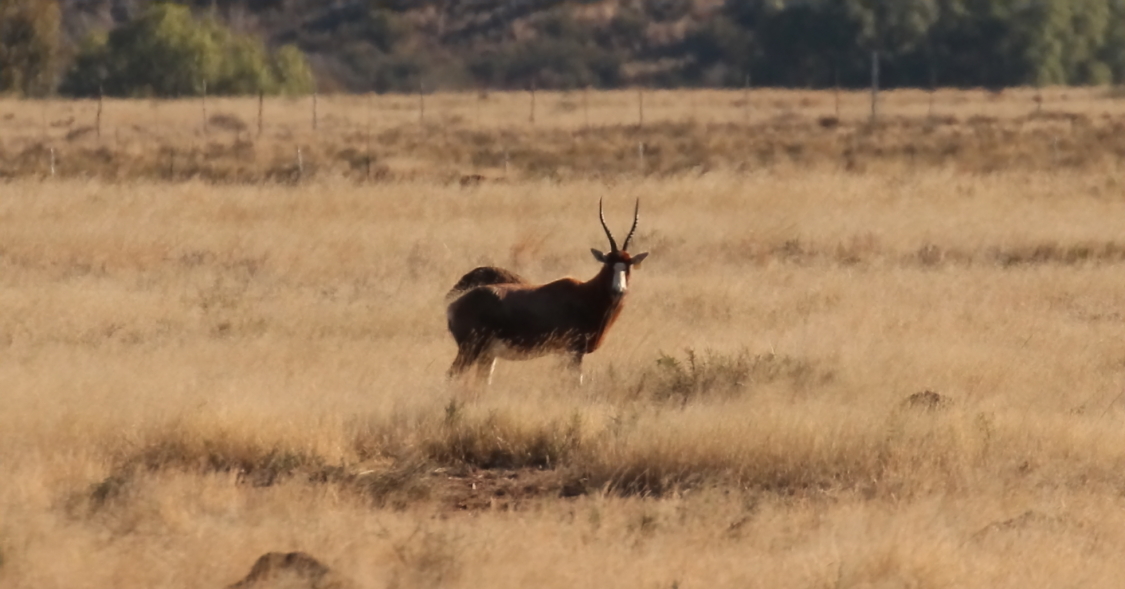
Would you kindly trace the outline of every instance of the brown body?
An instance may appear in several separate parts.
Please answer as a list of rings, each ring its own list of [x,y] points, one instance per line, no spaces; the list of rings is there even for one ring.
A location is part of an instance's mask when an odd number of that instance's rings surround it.
[[[449,294],[460,294],[447,308],[448,327],[458,346],[458,354],[450,369],[450,376],[457,376],[475,365],[481,373],[490,373],[496,359],[528,359],[551,353],[560,353],[568,356],[574,368],[580,367],[583,356],[598,349],[623,308],[631,267],[645,258],[647,254],[632,256],[622,247],[619,251],[607,227],[612,250],[607,255],[593,249],[594,257],[603,264],[597,275],[585,283],[569,277],[541,285],[529,284],[516,275],[498,268],[484,267],[475,269],[464,276]],[[626,247],[636,227],[636,212],[633,227],[625,242]]]

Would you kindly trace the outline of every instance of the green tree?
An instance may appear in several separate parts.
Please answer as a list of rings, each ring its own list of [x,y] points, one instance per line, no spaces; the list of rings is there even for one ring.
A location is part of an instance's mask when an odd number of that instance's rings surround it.
[[[304,54],[295,45],[284,45],[277,50],[271,59],[271,69],[276,85],[277,92],[292,95],[307,94],[315,89],[315,79],[311,68]]]
[[[1099,49],[1099,62],[1107,68],[1112,81],[1119,84],[1125,82],[1125,0],[1110,0],[1107,4],[1110,16],[1107,20],[1105,43]]]
[[[853,86],[868,83],[871,51],[879,51],[884,86],[926,86],[931,83],[994,87],[1025,84],[1098,84],[1125,77],[1125,24],[1125,0],[727,0],[719,16],[700,26],[684,46],[689,58],[687,68],[702,71],[722,67],[751,72],[760,83],[787,86],[824,86],[837,72],[842,83]],[[713,80],[726,85],[742,81],[728,74]],[[716,24],[722,23],[737,30],[722,31]]]
[[[1101,49],[1106,45],[1112,13],[1108,0],[1071,0],[1063,7],[1070,12],[1064,16],[1069,21],[1068,34],[1064,39],[1063,67],[1067,74],[1065,82],[1073,84],[1104,84],[1112,81],[1112,74],[1107,65],[1101,61]]]
[[[29,96],[42,96],[54,91],[58,70],[60,12],[57,0],[0,0],[0,92],[13,92]]]
[[[83,44],[60,89],[65,93],[79,96],[95,94],[103,90],[107,95],[128,96],[166,96],[197,95],[205,91],[213,94],[280,93],[298,94],[310,92],[314,84],[311,71],[302,53],[294,47],[283,47],[272,57],[261,42],[251,37],[235,34],[212,19],[197,21],[186,6],[160,3],[152,5],[138,18],[117,28],[107,35],[92,37]]]
[[[851,0],[845,4],[852,20],[859,25],[857,43],[867,50],[877,50],[892,56],[912,51],[923,45],[930,29],[937,20],[939,11],[937,0]]]
[[[790,2],[780,10],[767,11],[759,20],[755,34],[762,47],[762,52],[753,67],[755,79],[767,84],[806,86],[830,86],[838,73],[847,81],[864,80],[870,60],[860,40],[864,33],[858,11],[837,0],[819,0],[805,3]]]
[[[385,8],[375,8],[367,12],[365,38],[382,52],[390,53],[396,45],[406,39],[411,33],[411,29],[408,23],[400,17],[398,12]]]

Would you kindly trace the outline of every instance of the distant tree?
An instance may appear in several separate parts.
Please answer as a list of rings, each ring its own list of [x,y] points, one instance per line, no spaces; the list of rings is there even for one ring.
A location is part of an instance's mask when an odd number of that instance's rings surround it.
[[[772,85],[825,87],[832,84],[836,75],[840,74],[845,82],[864,79],[870,60],[867,55],[874,42],[864,36],[875,36],[874,28],[865,29],[862,14],[853,7],[835,0],[820,0],[816,2],[791,3],[782,9],[766,11],[757,21],[756,36],[764,50],[752,68],[759,82]]]
[[[212,20],[196,20],[186,6],[158,3],[149,6],[140,17],[113,30],[107,35],[93,36],[84,42],[60,89],[63,93],[87,97],[103,90],[107,95],[128,96],[166,96],[197,95],[205,91],[214,94],[280,93],[299,94],[310,92],[313,86],[312,73],[302,53],[294,47],[284,47],[271,56],[261,42],[251,37],[234,33]]]
[[[1000,57],[1009,74],[998,80],[1000,85],[1019,84],[1031,84],[1036,85],[1107,82],[1110,74],[1106,65],[1100,61],[1101,48],[1106,43],[1110,13],[1109,0],[1040,0],[1036,2],[1020,2],[1016,0],[996,1],[990,9],[992,18],[1000,18],[1004,41]],[[983,12],[984,6],[977,6],[977,10]],[[983,4],[983,0],[976,0],[975,4]]]
[[[295,45],[284,45],[275,52],[270,62],[270,66],[277,92],[291,95],[306,94],[315,89],[314,74],[304,54]]]
[[[683,78],[692,83],[706,85],[737,85],[746,75],[761,52],[753,32],[741,23],[724,15],[720,15],[707,21],[685,38],[681,45],[680,51],[688,59]]]
[[[694,6],[693,0],[645,0],[643,4],[643,9],[646,14],[650,15],[653,20],[657,22],[668,22],[680,20],[690,14]]]
[[[0,0],[0,92],[13,92],[28,96],[42,96],[54,91],[58,71],[60,12],[58,0]]]
[[[597,29],[586,22],[575,19],[569,8],[557,8],[546,11],[530,20],[534,34],[496,49],[481,51],[467,58],[467,71],[477,81],[494,87],[521,88],[531,87],[572,89],[586,86],[611,87],[621,82],[622,55],[629,55],[643,39],[643,26],[638,34],[635,19],[637,12],[628,10],[626,17],[613,19],[603,27]]]
[[[620,10],[610,21],[608,27],[609,38],[614,47],[637,52],[641,51],[646,46],[648,21],[642,11],[625,8]]]
[[[1099,50],[1099,62],[1107,69],[1112,81],[1118,84],[1125,83],[1125,0],[1111,0],[1108,4],[1109,16],[1107,22],[1105,42]]]
[[[476,79],[481,80],[494,87],[526,88],[533,84],[541,88],[553,88],[570,89],[587,86],[612,87],[620,83],[621,63],[613,52],[565,38],[561,39],[541,37],[516,44],[505,50],[476,56],[469,63],[469,71]]]
[[[906,53],[916,49],[924,43],[930,29],[936,21],[939,13],[938,0],[850,0],[844,3],[851,19],[859,25],[855,42],[867,50],[876,50],[891,55]]]
[[[366,37],[374,45],[383,52],[391,52],[396,45],[409,37],[411,31],[408,23],[396,11],[386,8],[374,8],[367,13],[366,24]]]
[[[854,86],[867,83],[872,51],[879,52],[884,86],[927,86],[931,83],[996,87],[1025,84],[1090,84],[1125,78],[1125,0],[727,0],[719,14],[697,26],[684,42],[685,73],[695,73],[705,83],[729,85],[742,83],[737,74],[752,73],[757,83],[786,86],[823,86],[837,76],[843,84]]]
[[[1104,84],[1112,81],[1112,74],[1108,66],[1101,61],[1101,49],[1106,44],[1111,16],[1110,2],[1106,0],[1054,0],[1053,4],[1057,5],[1061,42],[1063,46],[1060,69],[1063,74],[1057,81],[1061,83],[1076,84]]]

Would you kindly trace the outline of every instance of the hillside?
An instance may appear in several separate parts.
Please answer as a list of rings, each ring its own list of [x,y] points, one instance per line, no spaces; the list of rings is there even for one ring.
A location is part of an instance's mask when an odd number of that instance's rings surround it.
[[[323,86],[329,89],[358,91],[426,88],[457,88],[474,86],[525,87],[533,83],[544,87],[613,86],[646,78],[661,70],[670,71],[680,62],[661,58],[674,52],[673,46],[722,6],[715,0],[652,0],[641,4],[614,0],[591,2],[470,0],[459,2],[391,2],[283,0],[193,1],[199,15],[213,14],[237,31],[255,33],[274,45],[294,42],[310,56]],[[64,34],[73,46],[92,31],[107,29],[136,16],[147,3],[143,0],[63,0]]]
[[[860,87],[869,83],[871,53],[878,50],[885,87],[1000,87],[1024,85],[1120,83],[1125,79],[1125,4],[1111,0],[1047,0],[1035,3],[984,3],[961,0],[795,0],[768,2],[705,0],[433,0],[413,2],[402,0],[195,0],[191,3],[199,17],[210,15],[241,32],[252,32],[275,46],[293,42],[310,56],[323,90],[373,91],[413,91],[418,89],[622,87],[743,86],[748,77],[757,85],[781,87]],[[148,0],[62,0],[64,36],[72,47],[91,32],[114,26],[138,15]]]

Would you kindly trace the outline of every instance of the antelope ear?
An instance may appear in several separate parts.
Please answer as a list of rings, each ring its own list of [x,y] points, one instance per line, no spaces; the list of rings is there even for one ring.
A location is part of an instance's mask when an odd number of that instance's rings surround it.
[[[648,252],[644,252],[632,256],[631,261],[633,266],[640,266],[643,260],[648,257],[649,253]]]
[[[594,257],[598,262],[605,263],[606,259],[605,255],[600,251],[596,249],[591,248],[591,251]]]

